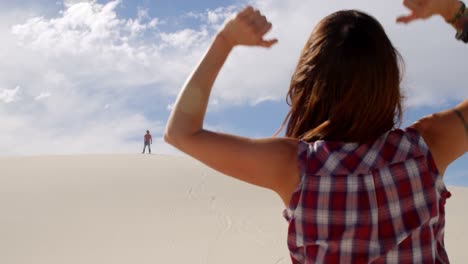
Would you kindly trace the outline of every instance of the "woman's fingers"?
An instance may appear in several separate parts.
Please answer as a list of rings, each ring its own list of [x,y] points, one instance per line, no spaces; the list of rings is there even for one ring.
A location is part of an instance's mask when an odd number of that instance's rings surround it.
[[[397,18],[397,22],[402,23],[408,23],[412,21],[417,19],[418,18],[415,13],[411,13],[410,15],[402,16],[401,16]]]
[[[246,20],[248,21],[248,25],[253,28],[255,32],[259,32],[259,29],[263,27],[267,22],[266,17],[261,14],[258,10],[255,10],[254,12],[247,14]]]
[[[420,12],[421,8],[421,3],[417,1],[413,0],[403,0],[403,5],[409,9],[411,10],[411,14],[403,16],[401,16],[397,18],[397,22],[404,23],[408,23],[418,18],[418,15],[416,15]]]
[[[262,39],[259,43],[258,45],[266,48],[269,48],[278,42],[278,40],[277,39],[265,40]]]
[[[272,26],[272,24],[268,22],[267,22],[259,29],[258,33],[259,31],[259,33],[262,37],[271,30]]]
[[[254,10],[253,12],[249,14],[249,19],[250,23],[248,24],[252,27],[253,33],[254,31],[257,36],[258,40],[258,45],[261,46],[266,47],[270,47],[276,43],[277,43],[277,39],[269,40],[265,40],[264,41],[263,36],[271,30],[272,26],[272,25],[267,19],[264,15],[261,14],[259,10]]]
[[[408,23],[414,20],[419,19],[424,19],[428,18],[434,14],[435,14],[434,10],[434,6],[435,2],[432,0],[403,0],[403,5],[409,9],[412,12],[408,15],[401,16],[397,18],[397,22],[404,23]]]

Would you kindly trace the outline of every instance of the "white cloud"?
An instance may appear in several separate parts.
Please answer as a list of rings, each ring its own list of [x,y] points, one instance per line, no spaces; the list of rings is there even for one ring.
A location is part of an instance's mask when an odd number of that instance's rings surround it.
[[[64,0],[63,2],[66,7],[69,7],[79,3],[85,2],[89,2],[90,3],[95,1],[93,0]]]
[[[168,111],[172,111],[174,107],[174,103],[170,104],[168,104],[166,108]]]
[[[37,101],[42,100],[51,96],[52,94],[48,92],[43,92],[41,93],[33,99]]]
[[[19,100],[20,100],[20,88],[18,85],[16,88],[12,89],[1,89],[0,92],[0,101],[4,101],[3,102],[8,104],[9,103],[15,102]]]
[[[207,10],[204,12],[194,13],[196,12],[189,12],[186,16],[192,17],[198,19],[207,27],[215,31],[219,30],[220,28],[227,19],[235,15],[238,10],[242,7],[234,5],[224,7],[219,7],[212,10]]]
[[[203,43],[206,39],[208,35],[208,31],[204,30],[200,31],[189,29],[185,29],[172,33],[162,33],[161,38],[165,43],[169,44],[169,46],[177,48],[184,49],[194,45],[198,43]]]
[[[152,18],[140,9],[138,19],[122,19],[117,16],[115,10],[120,1],[110,1],[106,4],[99,4],[94,1],[88,2],[84,1],[68,6],[59,17],[54,18],[34,17],[21,24],[14,25],[11,31],[23,48],[40,57],[47,62],[46,68],[60,75],[65,75],[71,84],[85,80],[91,80],[95,84],[99,84],[100,88],[140,86],[153,84],[162,87],[170,94],[175,94],[187,75],[206,47],[212,35],[205,28],[193,29],[188,28],[173,32],[162,32],[157,27],[159,18]]]
[[[211,24],[215,24],[218,23],[221,18],[220,17],[216,12],[210,11],[208,13],[208,20]]]

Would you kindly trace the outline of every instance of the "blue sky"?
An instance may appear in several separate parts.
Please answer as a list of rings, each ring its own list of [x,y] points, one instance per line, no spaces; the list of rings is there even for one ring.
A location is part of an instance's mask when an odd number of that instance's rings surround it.
[[[211,39],[224,20],[248,2],[261,9],[270,18],[274,27],[270,35],[279,38],[280,43],[271,50],[238,48],[230,57],[215,86],[205,125],[214,130],[254,137],[266,137],[272,135],[280,125],[288,110],[285,100],[289,80],[302,47],[314,25],[324,16],[339,9],[357,8],[372,14],[381,21],[390,37],[405,59],[406,73],[402,86],[406,95],[404,127],[424,116],[453,106],[468,96],[468,90],[462,79],[466,74],[467,48],[453,39],[454,32],[438,18],[405,26],[394,24],[395,17],[406,12],[399,1],[378,0],[352,1],[318,1],[280,0],[224,1],[141,0],[135,1],[24,0],[0,2],[0,125],[0,156],[112,153],[139,153],[144,130],[150,129],[155,139],[154,152],[165,154],[179,154],[162,141],[162,134],[172,104],[184,81],[210,43]],[[466,155],[451,166],[446,174],[447,184],[468,186],[468,160]]]

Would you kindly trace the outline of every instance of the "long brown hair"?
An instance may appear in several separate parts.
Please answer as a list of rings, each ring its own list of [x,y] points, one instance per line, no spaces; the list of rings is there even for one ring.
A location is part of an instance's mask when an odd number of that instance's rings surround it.
[[[400,67],[401,57],[390,41],[380,23],[374,18],[362,12],[354,10],[347,10],[333,13],[322,20],[313,31],[303,50],[292,78],[287,96],[287,103],[291,106],[290,110],[277,134],[287,125],[285,136],[301,139],[307,141],[323,140],[353,142],[364,143],[373,140],[401,123],[402,111],[400,87],[401,77]]]

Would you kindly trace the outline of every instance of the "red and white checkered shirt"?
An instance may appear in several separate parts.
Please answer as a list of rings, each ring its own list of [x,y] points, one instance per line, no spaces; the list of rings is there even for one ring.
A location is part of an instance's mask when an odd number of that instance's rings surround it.
[[[300,141],[298,154],[301,182],[291,199],[289,206],[283,213],[289,223],[288,234],[288,245],[293,263],[449,263],[444,246],[445,202],[450,195],[445,186],[427,146],[420,134],[414,129],[408,128],[404,130],[397,129],[390,131],[371,144],[364,144],[318,141],[311,143]]]

